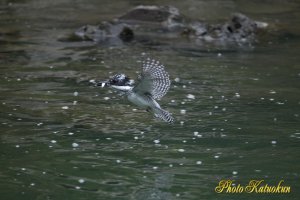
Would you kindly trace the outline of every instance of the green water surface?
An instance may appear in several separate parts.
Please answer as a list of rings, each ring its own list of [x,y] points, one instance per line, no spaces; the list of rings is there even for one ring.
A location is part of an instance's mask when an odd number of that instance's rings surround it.
[[[10,1],[0,0],[0,175],[0,200],[21,199],[68,199],[72,200],[83,199],[123,200],[134,199],[150,200],[189,199],[299,199],[300,163],[300,67],[299,61],[300,43],[300,3],[296,1],[240,1],[228,0],[198,1],[194,0],[182,1],[136,1],[32,0]],[[61,39],[83,25],[94,24],[116,17],[139,4],[173,5],[179,8],[185,15],[210,22],[224,21],[234,12],[242,12],[254,18],[271,24],[271,33],[261,42],[250,47],[225,48],[208,46],[198,46],[190,43],[181,45],[180,41],[155,41],[150,44],[131,43],[113,46],[97,44],[91,41],[69,42]],[[140,61],[147,56],[160,60],[164,64],[172,79],[172,88],[160,102],[161,106],[172,113],[176,120],[172,126],[153,119],[152,115],[132,105],[125,99],[109,90],[93,87],[88,80],[102,80],[117,72],[125,72],[133,78],[140,69]],[[270,185],[277,185],[280,180],[284,180],[284,185],[291,187],[291,194],[237,194],[215,193],[220,180],[230,180],[245,186],[252,179],[263,180]]]

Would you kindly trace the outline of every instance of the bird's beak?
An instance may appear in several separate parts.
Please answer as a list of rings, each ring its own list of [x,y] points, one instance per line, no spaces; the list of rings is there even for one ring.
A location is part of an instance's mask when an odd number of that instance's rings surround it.
[[[101,86],[102,88],[110,86],[109,81],[101,81],[97,83],[96,82],[96,86]]]

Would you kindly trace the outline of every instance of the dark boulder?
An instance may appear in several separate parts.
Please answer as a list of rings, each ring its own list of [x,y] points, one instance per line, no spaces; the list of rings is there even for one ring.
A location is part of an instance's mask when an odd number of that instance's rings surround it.
[[[163,40],[163,38],[173,39],[186,37],[190,39],[198,42],[198,44],[209,43],[217,45],[219,44],[226,45],[227,43],[240,45],[245,43],[249,43],[251,44],[257,41],[257,35],[258,31],[267,27],[267,23],[255,21],[244,15],[239,13],[234,14],[229,20],[219,24],[209,24],[195,20],[192,20],[182,15],[177,8],[170,6],[145,6],[141,5],[130,10],[111,22],[101,22],[98,26],[88,25],[84,26],[75,31],[74,35],[78,38],[84,40],[90,40],[98,42],[108,41],[113,44],[117,42],[120,43],[134,39],[139,42],[139,38],[143,38],[140,41]]]

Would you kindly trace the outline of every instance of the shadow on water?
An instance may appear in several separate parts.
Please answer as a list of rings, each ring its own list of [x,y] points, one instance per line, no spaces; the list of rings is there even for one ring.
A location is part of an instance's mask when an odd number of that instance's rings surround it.
[[[0,190],[2,199],[165,199],[224,199],[253,199],[254,195],[262,199],[271,199],[267,194],[217,194],[214,190],[221,179],[232,179],[245,186],[251,179],[265,180],[269,185],[275,185],[281,180],[292,188],[292,194],[273,194],[271,198],[297,199],[299,192],[299,144],[300,140],[299,111],[299,32],[299,5],[296,1],[276,2],[271,7],[267,0],[256,4],[246,1],[188,1],[184,3],[165,1],[145,2],[165,5],[172,4],[193,18],[214,22],[227,18],[230,13],[239,11],[272,24],[278,29],[278,33],[249,48],[226,48],[187,43],[183,40],[161,40],[137,42],[113,46],[98,44],[92,41],[81,41],[67,42],[60,39],[83,25],[111,19],[140,3],[135,1],[118,1],[114,3],[107,1],[41,1],[29,0],[25,1],[0,1],[0,112],[1,133],[0,138]],[[159,59],[166,67],[172,79],[172,86],[169,92],[160,102],[161,106],[172,112],[176,119],[175,125],[168,125],[156,120],[147,112],[136,108],[113,91],[92,87],[90,80],[103,80],[116,72],[125,72],[132,77],[136,77],[142,59],[148,56]]]

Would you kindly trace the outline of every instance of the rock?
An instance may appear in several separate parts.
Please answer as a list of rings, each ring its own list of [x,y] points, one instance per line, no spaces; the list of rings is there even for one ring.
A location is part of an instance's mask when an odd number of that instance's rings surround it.
[[[255,36],[259,28],[256,22],[253,20],[244,15],[239,13],[234,13],[230,21],[226,23],[222,26],[221,31],[220,37],[223,39],[227,38],[230,39],[237,41],[241,41],[242,42],[244,40],[253,41],[255,40]]]
[[[185,26],[186,22],[186,21],[185,17],[181,14],[177,8],[172,6],[147,6],[141,5],[132,9],[123,15],[118,18],[119,21],[124,22],[131,24],[150,23],[155,24],[159,24],[162,28],[166,28],[171,30],[175,28]]]
[[[134,35],[133,31],[130,26],[123,23],[118,23],[102,22],[102,23],[96,26],[92,25],[87,25],[83,26],[77,30],[75,31],[74,35],[83,40],[102,41],[108,39],[115,39],[119,38],[123,41],[129,41],[133,39]]]
[[[193,43],[199,44],[210,43],[217,45],[237,44],[250,43],[257,41],[257,32],[262,29],[265,29],[268,25],[267,23],[255,21],[244,15],[239,13],[233,14],[229,21],[219,24],[211,25],[198,21],[189,19],[181,14],[178,9],[172,6],[148,6],[140,5],[130,10],[111,22],[103,22],[96,26],[90,25],[86,25],[75,31],[74,35],[81,40],[90,40],[98,42],[107,42],[111,45],[115,44],[119,44],[125,41],[131,41],[134,37],[137,42],[156,40],[164,41],[163,38],[174,39],[185,36],[191,39],[194,39]],[[139,37],[143,39],[138,40]]]
[[[240,13],[235,13],[229,21],[223,24],[209,25],[199,22],[193,22],[189,24],[187,29],[184,33],[193,38],[202,39],[208,42],[219,40],[225,42],[254,42],[256,39],[256,34],[259,29],[263,29],[267,27],[267,23],[261,22],[257,22]]]

